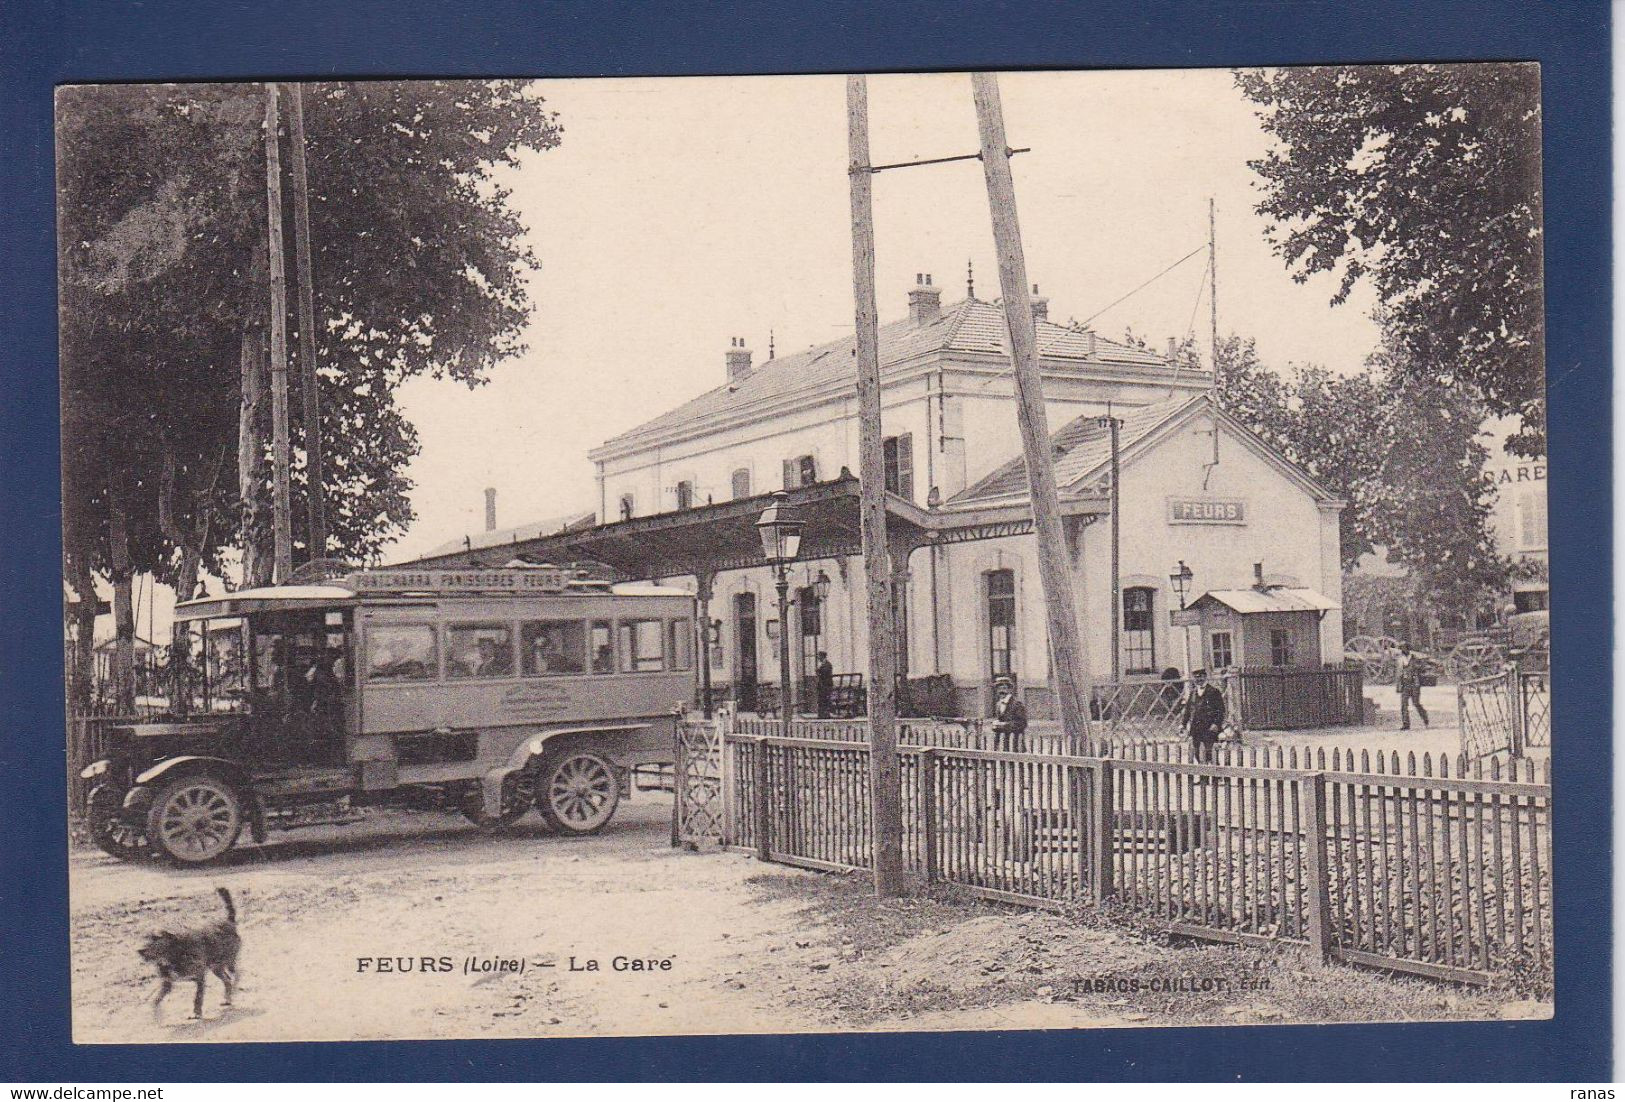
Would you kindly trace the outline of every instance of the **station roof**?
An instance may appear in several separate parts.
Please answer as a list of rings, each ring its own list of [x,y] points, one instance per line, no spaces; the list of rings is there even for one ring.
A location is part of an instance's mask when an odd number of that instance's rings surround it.
[[[740,411],[790,395],[852,382],[856,372],[854,340],[850,337],[766,361],[739,379],[730,381],[605,442],[591,454],[616,451],[645,437],[680,434],[714,416]],[[968,297],[921,324],[905,318],[878,327],[878,357],[882,372],[934,354],[1008,357],[1005,316],[1001,305]],[[1083,369],[1088,365],[1101,365],[1124,371],[1175,370],[1166,357],[1143,348],[1104,338],[1086,329],[1043,320],[1036,323],[1038,356],[1051,367]],[[1191,381],[1206,377],[1204,372],[1185,367],[1184,372]]]
[[[1269,587],[1232,590],[1210,590],[1193,602],[1193,606],[1209,599],[1224,605],[1239,614],[1298,612],[1309,611],[1319,613],[1340,608],[1338,603],[1312,589],[1291,587]]]

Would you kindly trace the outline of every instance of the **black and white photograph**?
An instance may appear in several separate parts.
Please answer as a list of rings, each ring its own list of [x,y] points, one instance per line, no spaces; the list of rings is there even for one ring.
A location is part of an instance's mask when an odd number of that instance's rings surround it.
[[[55,99],[72,1026],[75,1044],[670,1036],[1550,1019],[1554,1012],[1554,895],[1540,65],[1501,62],[1212,69],[62,85]]]

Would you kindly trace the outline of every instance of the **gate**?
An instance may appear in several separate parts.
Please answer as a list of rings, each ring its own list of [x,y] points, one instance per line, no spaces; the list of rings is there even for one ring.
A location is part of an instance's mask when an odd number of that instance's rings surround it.
[[[722,743],[723,719],[682,718],[677,725],[677,742],[674,763],[673,845],[696,845],[707,842],[718,843],[723,841]]]
[[[1503,753],[1515,758],[1524,756],[1528,747],[1549,748],[1551,743],[1549,672],[1544,669],[1529,669],[1522,663],[1510,663],[1500,673],[1460,682],[1457,689],[1461,752],[1474,760]]]

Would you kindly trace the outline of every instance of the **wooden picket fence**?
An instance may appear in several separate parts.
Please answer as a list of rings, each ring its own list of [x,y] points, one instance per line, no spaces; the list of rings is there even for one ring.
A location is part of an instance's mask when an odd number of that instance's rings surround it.
[[[1195,761],[1188,747],[1151,744],[1081,756],[1018,754],[906,743],[900,751],[905,862],[924,881],[951,884],[984,897],[1046,907],[1113,900],[1189,936],[1231,942],[1287,942],[1307,945],[1323,957],[1479,984],[1511,969],[1550,978],[1552,945],[1550,776],[1527,762],[1503,776],[1499,764],[1387,754],[1219,747],[1210,761]],[[722,735],[723,842],[771,861],[823,870],[867,868],[872,850],[867,743],[853,739],[782,738],[737,731]]]

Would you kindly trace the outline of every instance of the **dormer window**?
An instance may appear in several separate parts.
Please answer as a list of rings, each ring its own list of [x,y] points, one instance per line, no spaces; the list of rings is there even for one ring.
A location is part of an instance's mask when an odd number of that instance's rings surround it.
[[[693,482],[684,480],[677,483],[676,488],[676,509],[681,510],[686,510],[693,507]]]
[[[732,479],[732,495],[735,500],[751,497],[751,474],[749,468],[743,468],[733,472]]]
[[[619,500],[619,516],[620,520],[625,521],[632,519],[634,515],[634,498],[632,494],[623,494]]]

